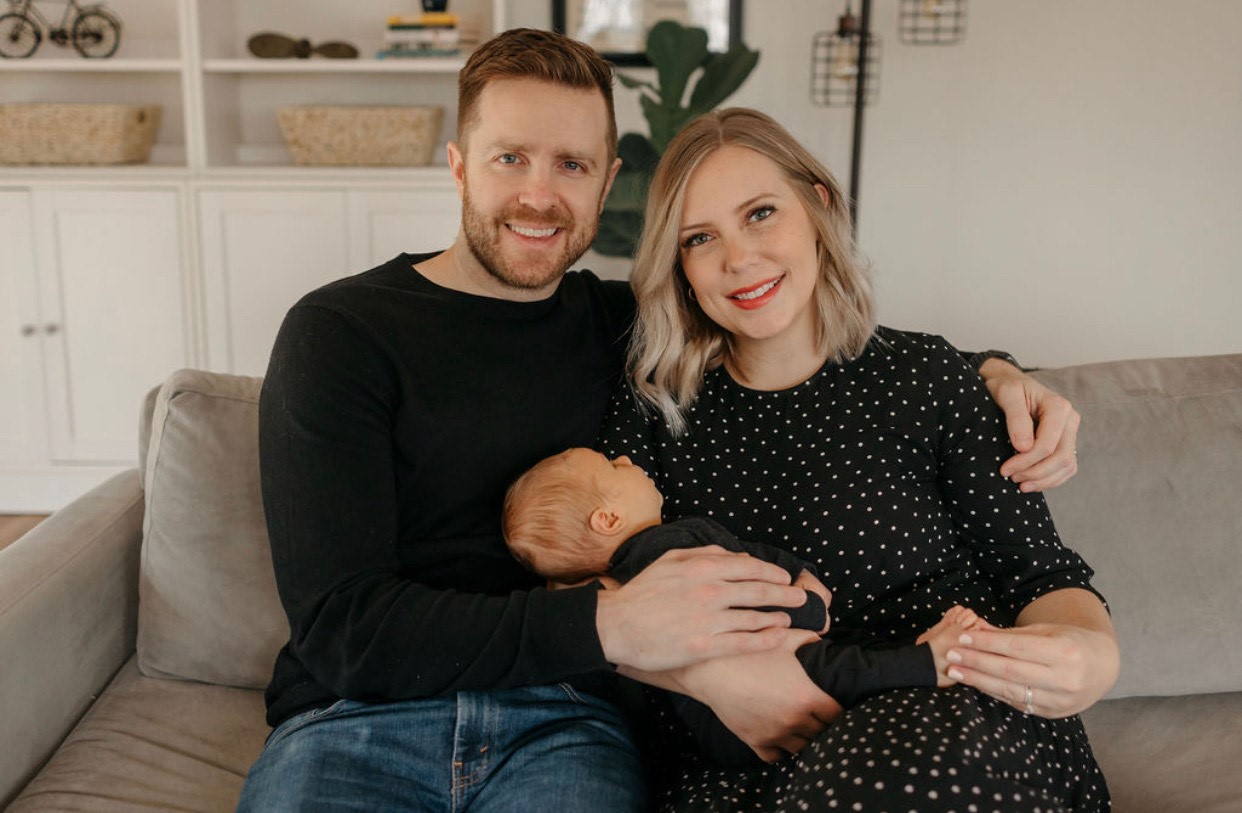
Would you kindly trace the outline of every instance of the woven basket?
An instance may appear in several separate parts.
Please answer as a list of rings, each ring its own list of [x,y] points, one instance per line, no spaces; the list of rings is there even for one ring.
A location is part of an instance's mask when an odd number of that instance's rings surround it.
[[[295,165],[369,166],[423,166],[429,164],[439,137],[445,110],[437,106],[374,107],[363,106],[288,106],[277,109],[279,124]]]
[[[87,165],[144,163],[148,160],[162,117],[162,106],[156,105],[40,103],[0,104],[0,165]]]

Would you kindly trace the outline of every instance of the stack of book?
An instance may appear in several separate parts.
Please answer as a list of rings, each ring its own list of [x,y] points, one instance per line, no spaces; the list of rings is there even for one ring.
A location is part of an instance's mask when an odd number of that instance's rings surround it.
[[[460,53],[461,38],[456,15],[448,12],[425,12],[418,15],[394,15],[389,17],[384,40],[385,48],[376,53],[377,58],[392,58],[442,56],[454,56]]]

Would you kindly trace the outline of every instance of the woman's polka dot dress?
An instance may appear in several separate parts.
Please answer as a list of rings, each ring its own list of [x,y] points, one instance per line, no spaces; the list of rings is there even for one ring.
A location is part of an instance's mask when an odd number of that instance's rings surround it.
[[[780,546],[817,566],[833,595],[833,623],[897,641],[909,640],[935,623],[953,603],[970,607],[995,625],[1010,626],[1026,603],[1053,589],[1090,586],[1091,569],[1061,543],[1041,496],[1023,494],[997,472],[1011,451],[1002,418],[973,369],[940,337],[880,328],[861,357],[843,365],[830,362],[803,384],[776,393],[746,389],[720,368],[708,372],[698,398],[688,413],[689,433],[674,439],[625,392],[617,396],[600,439],[603,452],[629,455],[655,478],[666,497],[665,517],[712,516],[740,537]],[[699,756],[672,716],[658,710],[652,764],[659,809],[682,811],[1003,811],[1107,811],[1108,792],[1078,717],[1054,720],[1031,716],[967,687],[916,688],[886,692],[852,707],[802,752],[775,765],[743,773],[714,767]]]

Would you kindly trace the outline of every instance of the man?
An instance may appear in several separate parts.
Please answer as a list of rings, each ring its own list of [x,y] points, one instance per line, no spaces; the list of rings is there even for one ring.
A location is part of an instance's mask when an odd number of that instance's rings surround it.
[[[591,244],[605,197],[618,168],[610,67],[586,46],[550,32],[520,29],[503,33],[477,49],[460,75],[457,135],[447,154],[463,200],[462,230],[442,254],[408,255],[310,293],[289,312],[276,343],[262,395],[260,441],[263,490],[277,580],[292,630],[267,691],[268,721],[276,728],[246,782],[240,810],[354,809],[367,810],[640,810],[644,800],[638,755],[611,697],[613,668],[669,685],[680,669],[717,657],[791,646],[787,615],[743,608],[801,605],[805,594],[774,564],[713,550],[670,553],[619,590],[544,590],[507,554],[498,518],[506,485],[536,460],[572,446],[591,446],[612,389],[619,379],[633,302],[626,285],[567,270]],[[803,675],[772,689],[771,721],[750,736],[768,746],[813,733],[839,709]],[[1033,482],[1065,476],[1062,462],[1008,461]],[[1049,395],[1067,428],[1049,445],[1072,445],[1076,418]],[[1020,384],[1002,388],[1028,398]]]

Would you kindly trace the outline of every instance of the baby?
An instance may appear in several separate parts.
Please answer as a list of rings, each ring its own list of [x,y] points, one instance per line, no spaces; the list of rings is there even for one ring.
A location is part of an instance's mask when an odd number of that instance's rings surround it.
[[[788,571],[794,583],[807,589],[807,601],[799,608],[772,607],[763,609],[790,613],[791,626],[827,633],[829,595],[812,566],[775,546],[740,540],[714,520],[698,516],[662,523],[663,496],[645,472],[624,456],[611,460],[590,449],[574,448],[539,462],[515,481],[505,497],[502,529],[511,552],[522,564],[555,584],[572,584],[606,575],[624,584],[670,549],[716,545],[774,563]],[[845,708],[892,687],[948,686],[946,654],[965,630],[989,626],[967,608],[953,607],[914,643],[893,644],[856,631],[833,630],[827,637],[799,648],[796,655],[816,684]],[[673,709],[690,729],[704,754],[718,763],[736,768],[762,764],[758,756],[717,719],[708,707],[688,697],[672,695]]]

